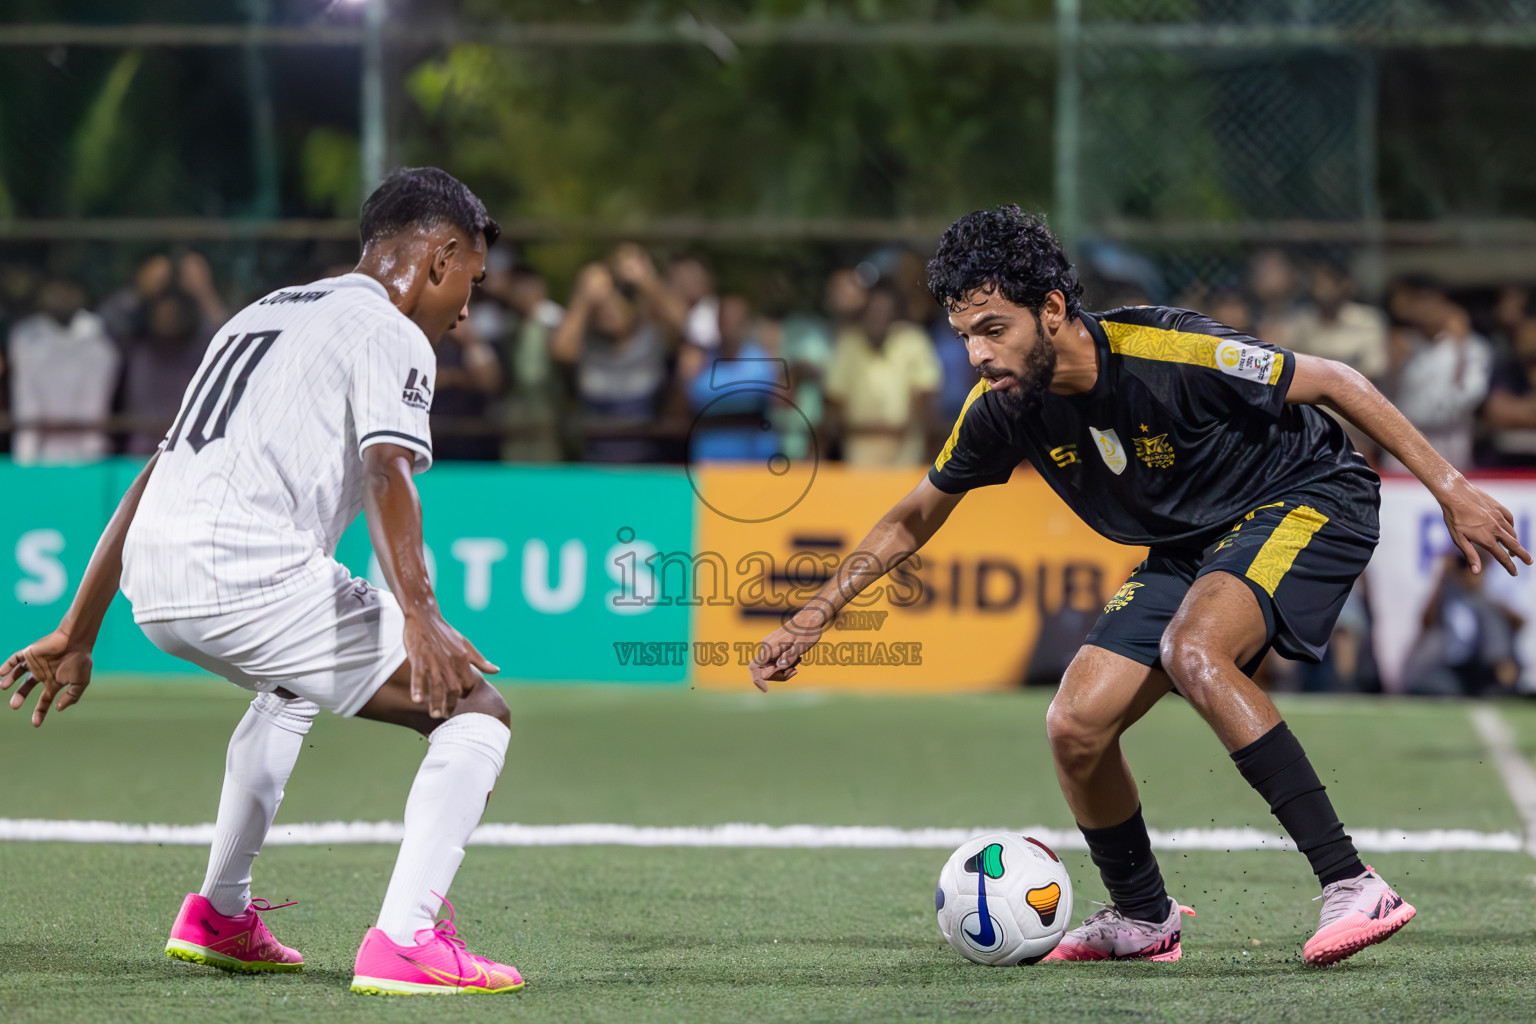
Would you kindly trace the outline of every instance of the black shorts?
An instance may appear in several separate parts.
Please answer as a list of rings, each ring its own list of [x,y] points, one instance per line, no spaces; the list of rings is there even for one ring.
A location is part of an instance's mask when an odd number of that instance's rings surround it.
[[[1250,675],[1271,647],[1288,658],[1320,662],[1335,623],[1357,577],[1363,572],[1377,543],[1376,525],[1329,514],[1329,507],[1310,494],[1256,508],[1203,550],[1170,550],[1156,547],[1109,602],[1084,641],[1155,668],[1160,667],[1160,646],[1163,633],[1196,578],[1218,571],[1230,573],[1248,584],[1262,608],[1266,629],[1266,645],[1243,670]]]

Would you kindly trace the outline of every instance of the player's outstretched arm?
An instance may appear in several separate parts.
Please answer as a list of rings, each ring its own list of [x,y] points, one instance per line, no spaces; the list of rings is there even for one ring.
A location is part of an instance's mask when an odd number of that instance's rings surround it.
[[[79,701],[91,679],[92,653],[103,619],[117,592],[121,576],[123,543],[159,454],[152,456],[124,495],[97,544],[72,601],[57,629],[10,656],[0,667],[0,691],[22,681],[9,703],[13,711],[21,708],[34,687],[42,687],[32,715],[33,727],[40,726],[50,709],[60,711]]]
[[[1423,436],[1363,375],[1343,363],[1296,353],[1296,366],[1287,399],[1289,403],[1318,405],[1333,409],[1399,460],[1430,490],[1441,506],[1449,533],[1475,573],[1482,571],[1478,548],[1488,551],[1511,575],[1516,575],[1515,557],[1531,565],[1533,556],[1519,543],[1510,511],[1469,481],[1434,450]]]
[[[949,494],[936,488],[926,476],[876,523],[851,557],[843,560],[836,573],[807,604],[760,644],[758,656],[750,663],[751,678],[757,688],[766,692],[769,682],[787,680],[797,673],[796,665],[836,617],[840,610],[876,581],[919,550],[938,531],[965,494]]]
[[[432,718],[448,718],[460,696],[471,691],[481,681],[478,672],[494,674],[500,670],[441,617],[425,564],[420,503],[413,477],[414,452],[401,446],[383,443],[370,446],[362,452],[365,468],[364,509],[374,550],[385,578],[405,614],[404,641],[411,669],[410,685],[412,701],[426,704]]]

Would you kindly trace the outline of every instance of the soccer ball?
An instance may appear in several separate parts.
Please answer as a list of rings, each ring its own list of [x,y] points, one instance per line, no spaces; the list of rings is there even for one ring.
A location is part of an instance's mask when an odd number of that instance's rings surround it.
[[[965,958],[984,965],[1034,965],[1054,948],[1067,930],[1072,907],[1071,883],[1066,869],[1052,850],[1034,838],[1013,833],[1000,832],[974,836],[959,847],[941,870],[936,895],[937,923],[946,941]]]

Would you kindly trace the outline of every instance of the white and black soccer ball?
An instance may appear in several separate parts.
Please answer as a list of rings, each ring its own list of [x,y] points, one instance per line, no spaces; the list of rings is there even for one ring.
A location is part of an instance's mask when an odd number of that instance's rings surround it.
[[[1037,962],[1053,950],[1068,929],[1072,906],[1071,884],[1067,870],[1053,851],[1038,840],[1015,833],[998,832],[971,837],[953,853],[941,871],[936,894],[937,925],[947,942],[965,958],[984,965],[1025,965]]]

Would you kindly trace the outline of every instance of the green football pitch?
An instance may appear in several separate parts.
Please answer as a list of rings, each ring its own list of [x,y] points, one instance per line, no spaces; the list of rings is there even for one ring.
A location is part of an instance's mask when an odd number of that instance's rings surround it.
[[[1182,962],[975,967],[954,954],[937,934],[931,897],[944,849],[715,848],[610,846],[472,847],[452,891],[461,932],[476,950],[520,965],[530,982],[523,993],[486,998],[381,1000],[348,993],[352,956],[381,899],[395,851],[389,845],[273,846],[256,863],[256,895],[299,904],[267,915],[277,935],[307,956],[303,973],[248,979],[166,959],[161,949],[182,895],[200,883],[206,850],[195,846],[0,841],[0,1021],[414,1021],[424,1020],[615,1021],[1009,1020],[1530,1021],[1536,1014],[1536,862],[1523,852],[1362,852],[1420,911],[1396,938],[1327,970],[1303,966],[1299,948],[1316,923],[1315,886],[1300,854],[1269,851],[1159,851],[1172,893],[1199,915],[1186,921]],[[514,741],[486,822],[698,827],[725,824],[927,827],[1072,827],[1049,766],[1042,695],[883,698],[599,688],[509,689]],[[0,818],[186,824],[213,820],[227,736],[242,713],[242,695],[222,683],[103,679],[81,704],[31,731],[21,713],[0,714]],[[1516,834],[1522,825],[1466,704],[1358,699],[1290,699],[1282,705],[1351,828],[1421,833],[1441,828]],[[1166,699],[1126,739],[1150,825],[1160,829],[1274,826],[1210,732],[1183,703]],[[278,822],[398,821],[424,741],[377,724],[322,719],[312,732]],[[1086,853],[1066,851],[1080,918],[1105,896]],[[1536,753],[1536,705],[1500,706],[1526,757]]]

